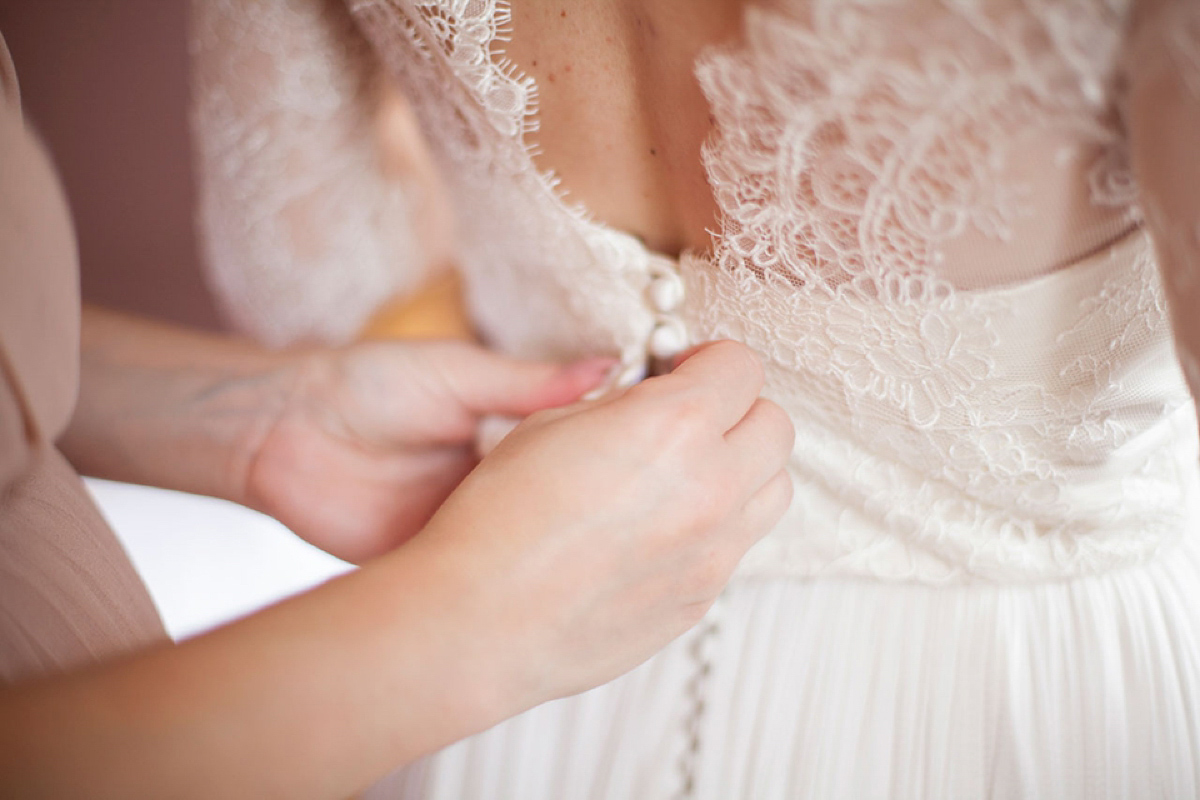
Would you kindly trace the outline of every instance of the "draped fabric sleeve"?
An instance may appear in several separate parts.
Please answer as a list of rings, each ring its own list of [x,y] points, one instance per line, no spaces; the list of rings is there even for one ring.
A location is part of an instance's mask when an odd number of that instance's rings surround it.
[[[233,325],[274,346],[301,341],[339,342],[351,338],[382,303],[407,291],[422,278],[428,258],[412,222],[412,210],[420,201],[420,189],[380,144],[388,139],[387,108],[396,105],[396,95],[382,83],[368,44],[360,38],[345,7],[336,0],[193,0],[191,39],[193,77],[192,121],[199,186],[199,229],[209,280]]]
[[[1126,110],[1134,164],[1146,221],[1155,243],[1172,312],[1177,350],[1193,396],[1200,399],[1200,4],[1193,0],[1139,0],[1134,9],[1126,57],[1129,88]]]

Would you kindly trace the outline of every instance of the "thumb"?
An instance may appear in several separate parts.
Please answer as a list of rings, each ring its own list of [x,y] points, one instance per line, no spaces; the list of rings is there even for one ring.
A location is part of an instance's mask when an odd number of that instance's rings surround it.
[[[498,415],[522,417],[543,409],[574,403],[584,394],[600,385],[617,362],[615,358],[591,358],[567,364],[560,364],[512,359],[477,347],[464,347],[452,358],[442,359],[439,369],[447,386],[463,406],[478,415]]]

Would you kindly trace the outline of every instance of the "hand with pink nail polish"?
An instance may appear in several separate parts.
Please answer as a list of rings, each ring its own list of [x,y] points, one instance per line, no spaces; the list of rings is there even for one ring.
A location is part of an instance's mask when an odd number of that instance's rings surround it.
[[[792,481],[785,469],[793,443],[792,421],[778,405],[759,397],[765,375],[756,354],[733,341],[705,344],[668,374],[583,402],[574,401],[605,379],[611,359],[561,366],[515,361],[463,343],[377,342],[285,353],[92,308],[84,312],[80,403],[60,445],[74,462],[95,475],[226,497],[269,512],[312,543],[351,561],[371,560],[363,568],[176,647],[151,648],[98,667],[5,688],[0,699],[0,795],[121,797],[202,796],[346,797],[389,770],[540,703],[598,685],[636,666],[701,619],[748,548],[770,530],[791,502]],[[477,467],[472,452],[478,421],[486,414],[526,417]]]
[[[358,563],[394,548],[416,534],[448,495],[477,463],[476,431],[480,418],[498,415],[518,417],[573,402],[599,383],[614,361],[598,358],[566,366],[513,360],[472,345],[455,342],[365,342],[340,350],[322,351],[301,357],[290,379],[292,386],[257,440],[249,445],[243,502],[278,519],[307,541],[345,560]]]
[[[466,478],[407,549],[412,555],[437,553],[438,574],[461,589],[453,595],[482,623],[479,645],[497,696],[505,698],[507,715],[561,695],[582,691],[629,670],[697,622],[718,596],[745,552],[772,528],[791,503],[793,484],[785,468],[795,440],[791,419],[777,404],[759,397],[765,379],[759,358],[745,345],[723,340],[696,348],[670,373],[596,399],[530,415]]]

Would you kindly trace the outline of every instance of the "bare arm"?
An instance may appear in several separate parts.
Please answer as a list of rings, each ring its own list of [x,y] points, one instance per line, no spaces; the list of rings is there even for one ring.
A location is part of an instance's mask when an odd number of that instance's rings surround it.
[[[110,479],[152,485],[243,502],[245,477],[252,454],[250,447],[282,407],[295,380],[301,353],[273,353],[246,342],[127,315],[85,304],[82,319],[80,396],[70,425],[58,445],[80,472]]]
[[[463,342],[366,342],[342,348],[312,347],[285,352],[271,351],[250,343],[88,307],[83,316],[80,396],[71,424],[58,444],[77,469],[90,475],[222,497],[270,513],[305,539],[346,560],[359,562],[388,551],[415,534],[476,462],[474,444],[477,418],[486,414],[521,415],[572,402],[598,382],[609,362],[602,359],[569,366],[511,360]]]
[[[492,621],[479,611],[480,592],[440,567],[435,554],[414,546],[323,587],[212,634],[93,671],[0,691],[0,794],[11,797],[176,798],[345,797],[397,765],[497,721],[530,702],[505,681],[489,648]]]
[[[1194,397],[1200,398],[1200,173],[1200,6],[1191,0],[1141,0],[1136,4],[1127,57],[1130,80],[1128,114],[1135,172],[1142,191],[1142,202],[1160,261],[1176,335],[1177,349]]]
[[[779,407],[757,398],[763,379],[757,360],[742,346],[724,342],[702,349],[672,373],[596,403],[534,414],[479,465],[414,540],[360,570],[241,622],[186,643],[89,672],[0,691],[0,796],[175,797],[340,797],[359,790],[386,770],[544,700],[585,689],[626,671],[699,620],[747,548],[771,527],[790,502],[791,481],[782,469],[793,443],[790,422]]]

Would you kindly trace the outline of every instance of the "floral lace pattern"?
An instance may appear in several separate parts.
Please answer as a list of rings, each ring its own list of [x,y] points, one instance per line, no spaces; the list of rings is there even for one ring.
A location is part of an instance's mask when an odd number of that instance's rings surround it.
[[[952,295],[924,306],[881,306],[862,300],[813,303],[782,277],[761,278],[749,270],[690,273],[691,327],[698,337],[737,337],[768,357],[771,393],[801,420],[797,448],[797,513],[783,528],[836,530],[835,537],[770,537],[748,556],[744,568],[761,573],[793,573],[803,564],[878,575],[881,559],[902,575],[953,581],[971,574],[1012,579],[1096,571],[1149,555],[1188,523],[1192,465],[1192,406],[1181,384],[1170,348],[1165,308],[1150,247],[1140,234],[1087,263],[1027,285],[971,298],[973,311],[956,330],[946,322],[957,312]],[[1038,320],[1064,304],[1077,310],[1070,326]],[[1103,469],[1117,457],[1128,461],[1128,471]]]
[[[434,149],[455,200],[459,218],[471,222],[460,227],[460,264],[467,276],[467,298],[475,321],[485,338],[504,351],[529,357],[564,358],[599,352],[621,353],[629,362],[643,356],[656,320],[644,298],[651,282],[650,256],[635,239],[593,223],[583,209],[563,202],[554,177],[537,171],[523,137],[535,126],[536,93],[532,83],[496,52],[509,22],[508,4],[494,0],[460,0],[417,2],[406,0],[349,0],[349,7],[393,76],[404,85],[426,130],[438,130]],[[582,265],[568,271],[563,264]]]
[[[1109,241],[1136,218],[1132,183],[1107,92],[1117,63],[1122,16],[1114,9],[1094,2],[954,3],[829,0],[794,4],[795,16],[750,10],[743,47],[703,60],[698,75],[718,117],[719,133],[705,156],[725,223],[718,261],[722,267],[777,271],[799,285],[856,283],[855,291],[889,302],[951,291],[935,278],[973,288],[1012,280],[1003,265],[1029,253],[1030,222],[1042,211],[1046,190],[1025,174],[1045,163],[1023,164],[1040,152],[1058,163],[1056,173],[1085,182],[1091,205],[1120,207],[1119,217],[1101,217]],[[1070,251],[1050,255],[1046,267],[1072,262]],[[960,266],[964,251],[991,255]],[[948,245],[965,238],[967,246],[947,253]]]
[[[1148,557],[1184,527],[1196,477],[1190,402],[1175,365],[1156,265],[1145,237],[1114,99],[1127,8],[1122,2],[818,0],[747,13],[744,43],[706,55],[697,71],[718,123],[704,157],[723,220],[712,261],[686,257],[679,267],[687,287],[682,313],[693,340],[725,336],[746,341],[768,358],[768,393],[792,412],[801,435],[794,462],[799,497],[790,519],[745,560],[744,572],[849,572],[931,580],[1043,578],[1097,571]],[[447,150],[446,167],[463,179],[464,204],[490,248],[491,265],[467,264],[471,281],[498,290],[520,286],[519,306],[481,294],[476,309],[504,339],[517,325],[500,314],[538,301],[549,281],[565,293],[539,309],[568,308],[567,329],[590,321],[592,344],[621,341],[628,352],[646,334],[643,267],[631,247],[618,261],[602,248],[623,238],[565,204],[535,167],[521,140],[535,122],[535,86],[495,52],[509,19],[502,4],[478,0],[356,0],[359,21],[399,74],[411,73],[413,51],[438,73],[423,85],[444,85],[450,77],[463,91],[452,104],[413,81],[408,85],[440,132],[448,125],[473,132]],[[525,255],[539,246],[516,242],[511,228],[528,217],[546,221],[539,243],[550,251],[573,239],[580,265],[561,286],[562,270],[509,272],[494,282],[496,252]],[[521,344],[543,353],[561,330],[558,320],[526,329]],[[376,34],[383,18],[402,20],[413,41],[404,46]],[[1069,208],[1078,224],[1064,236],[1043,220]],[[606,286],[589,282],[588,271],[605,276]]]
[[[1124,79],[1121,58],[1131,0],[780,0],[747,12],[741,42],[707,52],[696,71],[717,123],[703,158],[722,218],[711,259],[687,255],[677,265],[683,295],[673,313],[693,342],[721,336],[743,340],[764,355],[770,396],[790,411],[797,426],[796,502],[778,529],[746,557],[742,574],[852,574],[925,581],[1032,580],[1095,572],[1144,560],[1199,521],[1200,478],[1193,407],[1175,359],[1156,260],[1142,225],[1142,210],[1116,97]],[[512,20],[500,0],[346,0],[360,29],[414,104],[455,200],[469,305],[486,339],[505,352],[542,358],[617,351],[631,365],[644,359],[663,315],[652,301],[662,262],[632,238],[598,223],[560,196],[554,176],[539,171],[524,139],[536,125],[536,86],[500,52]]]

